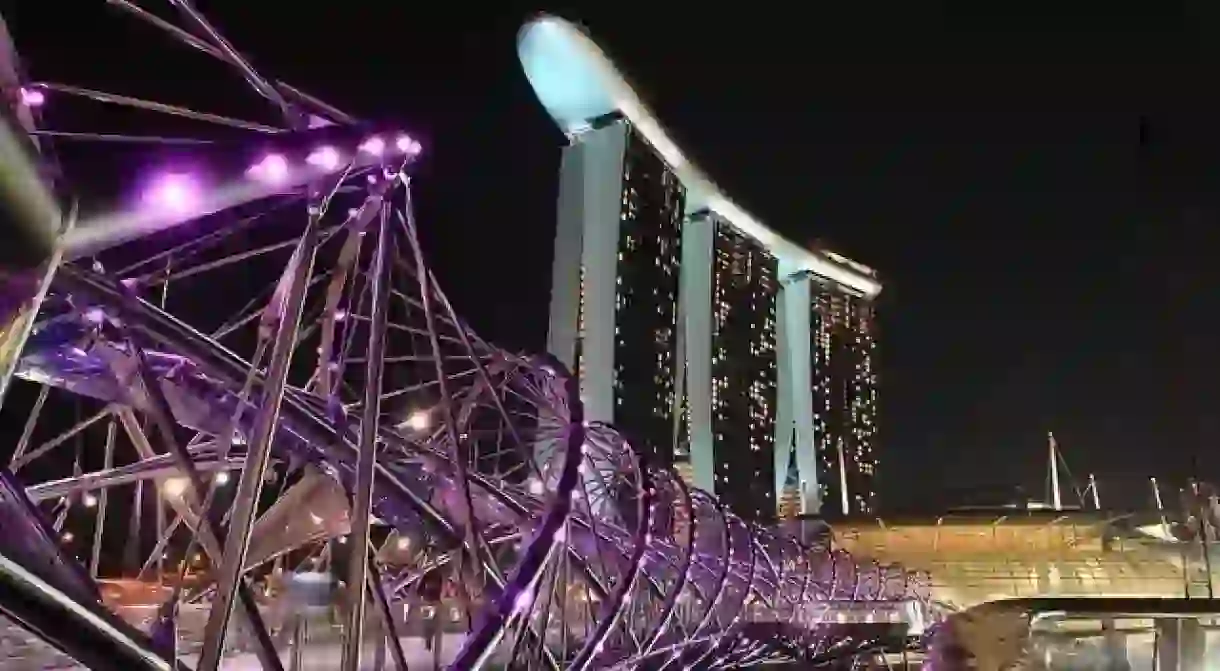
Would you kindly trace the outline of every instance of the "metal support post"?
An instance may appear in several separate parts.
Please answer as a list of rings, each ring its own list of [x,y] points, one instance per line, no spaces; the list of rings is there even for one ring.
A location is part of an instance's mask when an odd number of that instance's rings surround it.
[[[292,272],[279,320],[272,353],[269,373],[263,387],[262,401],[249,442],[246,464],[237,488],[230,528],[223,551],[223,564],[219,570],[215,600],[205,628],[203,646],[197,667],[198,671],[218,671],[224,640],[246,559],[260,492],[266,472],[288,373],[297,340],[308,280],[311,273],[318,241],[318,231],[322,210],[315,203],[311,208],[306,229],[295,252],[292,264],[286,272]]]
[[[340,670],[357,671],[360,667],[368,589],[368,565],[371,509],[375,472],[379,420],[390,280],[389,273],[390,220],[388,205],[382,205],[372,268],[371,324],[366,357],[363,406],[359,438],[359,447],[349,543],[350,555],[348,570],[349,609]]]
[[[389,599],[385,593],[380,573],[375,564],[375,557],[370,554],[368,558],[369,568],[369,586],[380,614],[386,640],[379,645],[379,649],[383,648],[387,643],[398,671],[409,671]]]
[[[97,520],[95,525],[90,566],[91,576],[95,579],[99,577],[100,560],[104,529],[108,506],[108,487],[103,487],[99,492],[97,501],[98,509]],[[110,471],[114,466],[114,451],[117,426],[115,418],[111,416],[107,428],[106,440],[104,447],[104,471]]]

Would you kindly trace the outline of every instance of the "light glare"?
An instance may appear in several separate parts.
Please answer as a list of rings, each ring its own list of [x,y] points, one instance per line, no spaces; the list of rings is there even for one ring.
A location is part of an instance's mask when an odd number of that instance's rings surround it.
[[[180,477],[174,477],[166,480],[164,484],[164,492],[167,497],[176,498],[182,497],[185,493],[188,486],[188,482],[186,478]]]
[[[247,171],[250,175],[260,180],[272,183],[281,183],[287,179],[289,170],[287,159],[283,155],[277,154],[269,154],[263,158]]]
[[[430,417],[427,411],[420,410],[410,414],[404,424],[409,428],[415,431],[422,431],[428,429],[431,423]]]
[[[163,176],[154,181],[145,195],[144,201],[146,205],[173,214],[185,214],[197,209],[200,199],[200,190],[196,182],[189,175],[178,173],[172,173]]]
[[[333,147],[329,146],[325,146],[317,149],[306,158],[306,162],[311,165],[322,169],[326,171],[332,171],[338,169],[340,162],[340,157],[339,152]]]

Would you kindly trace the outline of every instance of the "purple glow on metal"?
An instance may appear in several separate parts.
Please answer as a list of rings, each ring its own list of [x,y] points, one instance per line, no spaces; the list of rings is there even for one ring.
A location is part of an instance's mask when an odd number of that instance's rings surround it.
[[[562,456],[542,470],[548,502],[545,508],[529,506],[514,514],[484,488],[480,508],[524,537],[531,531],[499,600],[488,607],[453,668],[468,669],[531,617],[530,609],[549,608],[554,597],[536,592],[555,557],[594,557],[600,553],[617,556],[586,564],[605,588],[585,582],[586,593],[598,604],[596,619],[584,625],[581,658],[587,668],[650,668],[669,659],[673,668],[731,668],[773,648],[775,637],[741,635],[760,623],[784,628],[787,645],[808,651],[823,651],[843,637],[837,611],[827,611],[827,600],[855,601],[868,616],[888,601],[927,601],[925,579],[893,568],[859,564],[844,552],[804,546],[793,537],[743,522],[708,493],[687,490],[680,477],[668,470],[635,471],[632,506],[637,516],[630,524],[590,529],[592,494],[582,502],[581,465],[589,478],[602,473],[630,473],[635,457],[630,445],[612,428],[595,422],[584,423],[577,384],[561,365],[549,359],[521,364],[537,383],[553,386],[564,410]],[[211,407],[216,421],[229,430],[240,384],[248,367],[209,352],[205,337],[194,343],[158,337],[172,353],[147,353],[158,377],[175,370],[176,382],[197,401],[190,406]],[[319,462],[331,473],[350,468],[345,443],[309,404],[287,397],[276,450]],[[87,376],[106,368],[97,354],[67,339],[45,344],[25,358],[71,389],[91,389],[97,399],[121,398],[122,391]],[[374,507],[377,517],[407,532],[412,528],[410,493],[394,481],[411,482],[413,477],[392,462],[383,465],[389,478],[379,485]],[[151,315],[99,293],[97,286],[65,284],[63,288],[141,320],[150,332],[171,332]],[[507,500],[534,496],[530,484],[502,487]],[[445,473],[449,462],[422,454],[424,471]],[[208,375],[183,361],[211,362]],[[93,323],[98,316],[93,308],[82,314],[82,322]],[[67,268],[67,282],[86,270]],[[631,605],[656,599],[662,607]],[[334,309],[337,321],[346,316],[344,308]],[[626,627],[633,627],[635,638],[624,636]],[[340,446],[324,454],[321,446]],[[642,642],[628,648],[627,639]]]
[[[143,203],[147,206],[171,215],[185,215],[197,210],[201,200],[201,190],[197,181],[192,177],[184,173],[171,173],[159,177],[153,181],[144,195]]]
[[[20,92],[20,98],[21,104],[27,107],[38,107],[44,105],[46,100],[44,91],[34,88],[22,88]]]
[[[341,158],[338,150],[330,146],[324,146],[317,149],[308,155],[305,162],[313,166],[328,172],[338,169],[341,162]]]
[[[258,180],[275,184],[282,183],[287,180],[289,173],[289,167],[287,159],[283,155],[274,153],[267,155],[249,169],[247,173]]]
[[[531,590],[527,589],[518,594],[514,601],[514,613],[522,613],[528,610],[531,606],[533,602],[533,594]]]

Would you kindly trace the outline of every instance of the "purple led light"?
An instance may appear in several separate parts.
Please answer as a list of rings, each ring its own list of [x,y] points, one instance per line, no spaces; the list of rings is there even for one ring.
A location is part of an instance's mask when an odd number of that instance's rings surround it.
[[[395,146],[398,151],[410,155],[417,155],[422,149],[421,145],[408,135],[399,135],[395,142]]]
[[[384,140],[378,136],[373,136],[364,141],[359,147],[360,151],[373,156],[381,156],[384,152],[386,145]]]
[[[143,201],[145,205],[165,213],[180,215],[189,213],[197,209],[201,198],[199,185],[191,176],[181,173],[170,173],[162,176],[153,181],[144,195]]]
[[[45,96],[44,92],[38,89],[30,88],[22,88],[20,91],[21,99],[21,104],[27,107],[37,107],[42,106],[45,102]]]
[[[279,154],[268,154],[248,170],[248,174],[257,179],[271,183],[282,183],[287,179],[289,171],[288,163],[285,157]]]
[[[334,147],[328,146],[324,146],[317,149],[306,157],[306,163],[326,171],[333,171],[339,168],[341,160],[339,153]]]

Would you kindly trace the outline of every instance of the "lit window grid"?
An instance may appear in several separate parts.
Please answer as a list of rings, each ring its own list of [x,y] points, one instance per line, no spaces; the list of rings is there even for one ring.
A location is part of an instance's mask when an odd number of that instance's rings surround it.
[[[675,356],[678,325],[678,271],[684,202],[683,187],[649,147],[628,128],[628,139],[623,164],[615,297],[615,364],[614,369],[615,422],[633,443],[668,465],[676,456],[672,430],[678,366]]]
[[[873,482],[878,467],[874,451],[876,435],[877,401],[877,376],[872,364],[876,343],[872,331],[872,305],[865,300],[836,291],[832,287],[822,286],[813,299],[811,319],[811,336],[815,447],[819,469],[819,494],[823,502],[836,508],[841,498],[841,483],[846,479],[849,509],[852,514],[869,514],[875,511],[875,494]],[[838,447],[841,441],[844,449],[845,479],[839,472]]]
[[[723,222],[717,221],[713,239],[712,297],[712,380],[711,397],[715,461],[714,470],[718,491],[729,507],[768,521],[776,514],[778,504],[772,491],[775,408],[776,404],[776,315],[778,286],[776,260],[753,240]],[[739,474],[747,474],[744,483],[736,479]]]

